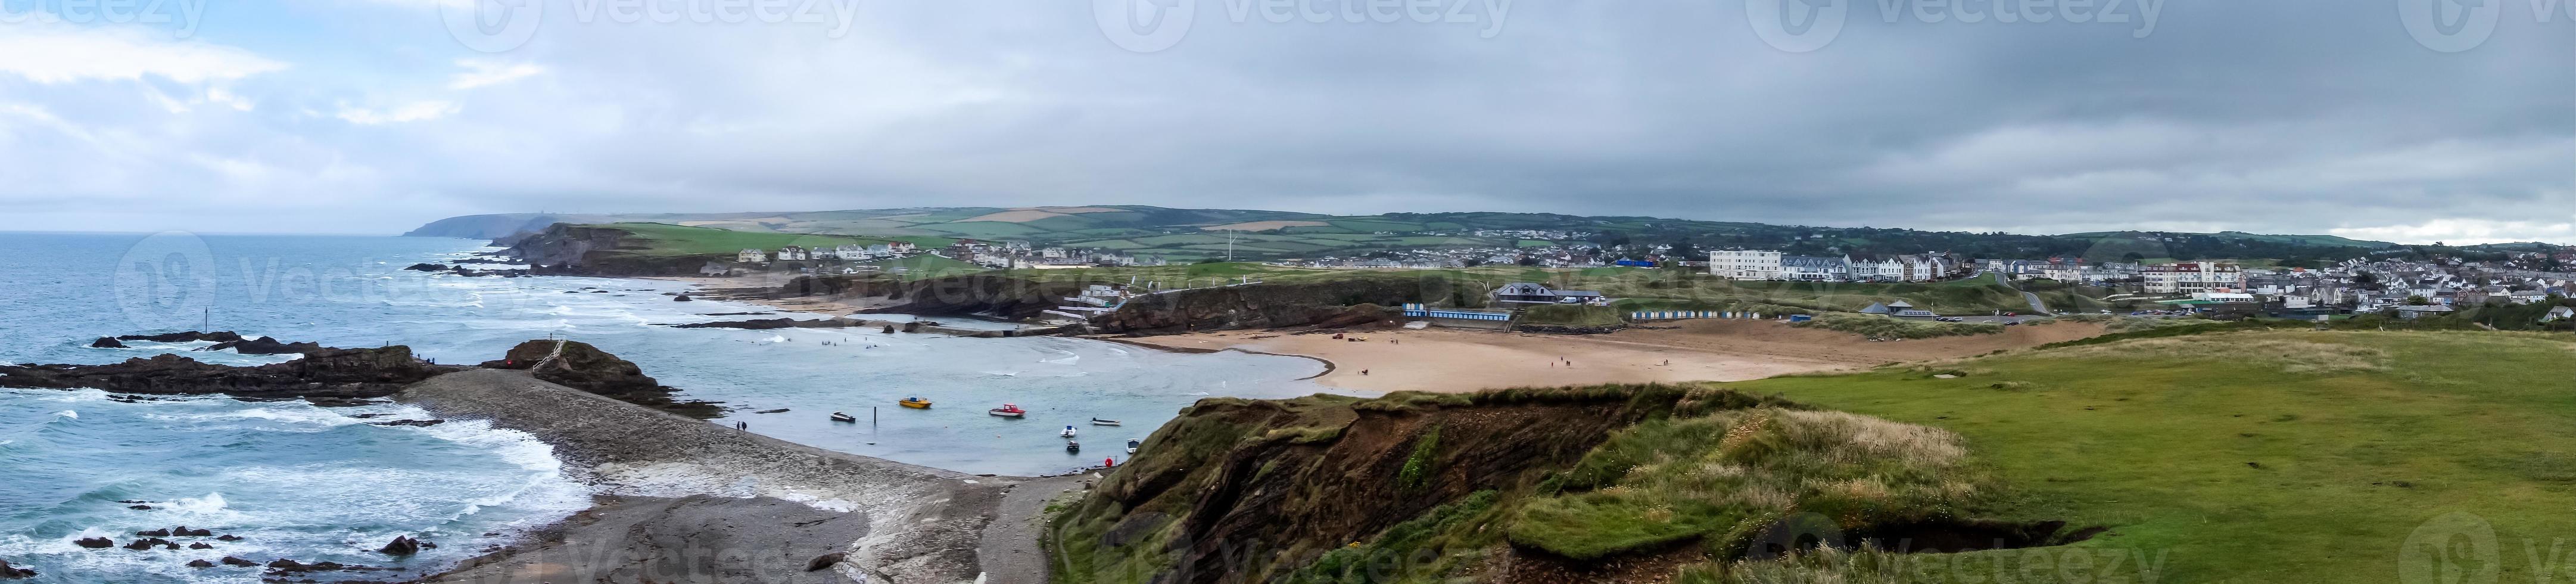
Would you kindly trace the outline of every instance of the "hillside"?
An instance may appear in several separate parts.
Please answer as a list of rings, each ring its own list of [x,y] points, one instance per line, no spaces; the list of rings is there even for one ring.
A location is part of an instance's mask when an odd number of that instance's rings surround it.
[[[1284,401],[1205,400],[1153,434],[1142,451],[1056,519],[1052,541],[1061,583],[1223,582],[1562,583],[1583,582],[1992,582],[1998,573],[2016,582],[2410,582],[2472,571],[2505,582],[2551,578],[2566,551],[2538,544],[2529,563],[2513,550],[2563,532],[2565,503],[2576,491],[2576,440],[2560,430],[2576,420],[2576,346],[2564,338],[2517,333],[2248,331],[2161,338],[2107,338],[1927,367],[1890,367],[1858,374],[1791,376],[1724,384],[1505,390],[1465,396],[1398,394],[1370,401],[1321,396]],[[2433,546],[2462,542],[2514,561],[2455,556]]]
[[[2304,265],[2353,257],[2394,244],[2318,235],[2199,234],[2151,232],[2112,232],[2057,235],[1939,232],[1894,228],[1813,227],[1647,217],[1485,212],[1399,213],[1348,216],[1260,210],[1182,209],[1126,205],[998,208],[973,207],[784,212],[635,214],[505,214],[464,216],[435,221],[405,235],[482,238],[497,238],[541,230],[554,223],[657,223],[748,232],[1020,240],[1047,245],[1103,249],[1184,260],[1228,257],[1247,259],[1365,255],[1375,251],[1438,248],[1515,248],[1577,243],[1602,245],[1663,244],[1703,249],[1725,247],[1776,249],[1798,254],[1903,253],[1945,249],[1975,257],[2039,259],[2079,255],[2095,261],[2241,258]]]

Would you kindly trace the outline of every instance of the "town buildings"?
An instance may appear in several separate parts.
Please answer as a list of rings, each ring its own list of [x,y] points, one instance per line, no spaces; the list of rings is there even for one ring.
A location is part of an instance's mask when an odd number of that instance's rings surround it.
[[[2144,291],[2151,294],[2164,294],[2210,292],[2232,292],[2243,288],[2245,284],[2245,273],[2237,264],[2210,262],[2184,262],[2172,264],[2146,266],[2142,271]]]

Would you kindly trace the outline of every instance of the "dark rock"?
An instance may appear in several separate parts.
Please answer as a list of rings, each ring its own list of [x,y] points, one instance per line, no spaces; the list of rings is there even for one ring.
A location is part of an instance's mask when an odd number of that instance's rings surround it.
[[[224,565],[240,567],[249,567],[258,566],[258,563],[236,557],[226,556],[219,561]]]
[[[89,346],[92,348],[129,348],[117,339],[112,337],[100,337]]]
[[[562,352],[544,369],[530,372],[538,379],[627,402],[701,419],[710,419],[721,413],[716,402],[675,400],[672,396],[680,390],[659,384],[655,378],[643,374],[639,366],[583,342],[569,341],[562,344]],[[555,350],[557,341],[531,340],[512,348],[502,360],[484,362],[480,366],[485,368],[526,370],[547,359]]]
[[[457,369],[432,367],[414,356],[408,347],[394,346],[384,348],[331,350],[307,353],[302,360],[250,367],[216,365],[168,354],[103,365],[58,365],[0,366],[0,387],[75,389],[92,388],[123,394],[170,395],[223,394],[246,398],[376,398],[388,396],[407,385]]]
[[[202,559],[189,561],[186,565],[193,568],[211,568],[216,566],[216,564]]]
[[[188,331],[187,332],[141,335],[123,335],[115,338],[125,341],[143,341],[173,343],[182,342],[231,342],[243,340],[242,336],[231,331],[210,332]]]
[[[672,299],[676,302],[687,302],[692,301],[692,298],[686,295],[677,295]]]
[[[352,407],[361,407],[381,404],[381,401],[361,398],[348,398],[309,396],[304,400],[317,407],[331,408]]]
[[[14,567],[5,560],[0,560],[0,579],[18,579],[31,578],[39,574],[36,570]]]
[[[214,546],[201,542],[189,544],[188,549],[196,550],[213,549]]]
[[[381,553],[400,556],[415,555],[421,548],[419,542],[407,536],[398,536],[389,543],[377,551]]]
[[[438,272],[451,271],[451,267],[443,264],[423,263],[419,263],[404,268],[404,270],[413,271]]]
[[[172,536],[199,537],[205,537],[213,535],[209,530],[199,529],[190,529],[184,526],[180,526],[170,530]]]
[[[103,549],[113,547],[116,545],[111,539],[100,537],[94,538],[87,538],[76,540],[75,544],[83,548],[92,549]]]
[[[371,422],[370,425],[385,426],[391,427],[396,426],[421,427],[433,426],[444,423],[444,419],[420,420],[407,420],[402,420],[383,422]]]
[[[1135,297],[1117,310],[1091,318],[1090,325],[1098,333],[1152,335],[1205,331],[1290,327],[1335,323],[1350,326],[1394,317],[1385,307],[1411,303],[1452,303],[1481,298],[1491,289],[1486,285],[1438,276],[1410,278],[1360,279],[1301,283],[1261,284],[1184,290]],[[1054,298],[1013,298],[1006,304],[986,297],[980,304],[957,305],[959,299],[980,298],[974,294],[957,294],[936,287],[918,292],[912,304],[884,311],[920,314],[969,314],[984,313],[1029,316],[1053,307]],[[1047,302],[1043,307],[1024,307],[1022,302]],[[1054,292],[1062,289],[1039,287],[1038,292]],[[932,301],[943,296],[952,300]],[[1019,284],[1021,290],[1033,285]]]
[[[334,349],[309,342],[285,343],[263,336],[245,340],[220,343],[199,349],[198,351],[212,352],[230,349],[240,354],[249,355],[305,354]]]
[[[154,530],[137,532],[136,535],[150,537],[165,537],[173,535],[170,530],[164,529],[158,529]]]
[[[156,546],[171,549],[179,549],[175,543],[155,537],[135,540],[121,547],[125,549],[138,551],[151,549]]]
[[[233,541],[240,541],[245,538],[239,536],[227,534],[216,538],[217,540],[230,542]]]
[[[766,414],[785,413],[791,410],[787,408],[781,408],[777,409],[767,410],[753,412],[757,414]]]
[[[834,552],[813,558],[806,566],[805,571],[810,572],[825,570],[846,560],[847,554],[843,552]]]
[[[135,510],[150,510],[154,508],[148,505],[135,504],[137,505],[131,505],[127,508]]]

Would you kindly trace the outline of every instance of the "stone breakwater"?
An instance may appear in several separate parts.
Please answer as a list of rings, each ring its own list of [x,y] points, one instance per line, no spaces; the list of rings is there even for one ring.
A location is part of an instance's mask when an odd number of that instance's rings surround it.
[[[448,418],[485,419],[500,427],[528,432],[555,446],[557,456],[598,482],[613,499],[528,542],[430,580],[436,582],[634,581],[693,582],[825,582],[837,577],[896,584],[974,582],[980,574],[976,545],[1014,479],[981,477],[814,448],[686,418],[545,382],[518,371],[478,370],[447,374],[406,388],[396,398]]]

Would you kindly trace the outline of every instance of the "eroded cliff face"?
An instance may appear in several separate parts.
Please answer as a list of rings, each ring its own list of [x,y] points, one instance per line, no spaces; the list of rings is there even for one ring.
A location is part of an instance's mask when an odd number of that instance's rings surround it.
[[[1481,300],[1481,295],[1462,294],[1475,286],[1437,277],[1408,277],[1404,278],[1360,278],[1314,282],[1243,285],[1175,291],[1132,298],[1118,310],[1091,319],[1093,328],[1100,333],[1144,335],[1172,334],[1201,331],[1308,326],[1353,326],[1395,318],[1398,314],[1380,307],[1395,307],[1407,303],[1455,303]]]
[[[518,237],[505,253],[530,264],[532,274],[612,277],[694,275],[712,259],[702,256],[666,256],[635,253],[646,249],[632,240],[633,233],[613,228],[556,223],[539,232]]]
[[[1141,452],[1103,480],[1089,497],[1057,522],[1053,548],[1069,582],[1241,583],[1277,581],[1323,555],[1482,492],[1523,490],[1572,465],[1617,429],[1651,418],[1773,405],[1779,402],[1720,389],[1676,386],[1605,386],[1441,396],[1402,393],[1374,400],[1319,396],[1282,401],[1204,400],[1147,439]]]

